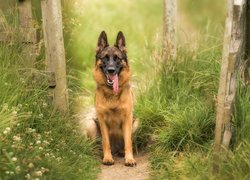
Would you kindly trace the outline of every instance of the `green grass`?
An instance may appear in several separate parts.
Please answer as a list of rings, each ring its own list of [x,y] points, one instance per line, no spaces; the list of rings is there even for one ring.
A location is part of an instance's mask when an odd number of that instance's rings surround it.
[[[150,159],[152,167],[152,177],[156,179],[209,179],[212,175],[212,151],[214,135],[215,117],[215,103],[214,98],[217,93],[217,89],[219,70],[219,60],[221,48],[217,48],[197,56],[193,59],[182,59],[178,58],[178,63],[172,67],[160,70],[159,75],[148,89],[137,99],[136,108],[136,113],[141,120],[141,125],[136,138],[137,145],[145,145],[150,137],[153,142],[149,149],[151,155]],[[248,110],[249,102],[249,89],[239,84],[238,95],[234,120],[235,131],[233,145],[232,149],[225,156],[219,173],[215,179],[247,179],[250,177],[249,168],[249,145],[250,145],[248,128],[250,123],[250,114]],[[215,52],[215,56],[210,55]]]
[[[135,147],[145,149],[149,152],[152,170],[151,175],[152,179],[210,179],[212,175],[212,149],[214,136],[215,116],[215,102],[218,86],[224,27],[225,7],[223,3],[215,0],[182,0],[178,2],[181,10],[193,26],[200,34],[197,49],[189,51],[187,45],[179,44],[177,60],[165,66],[161,66],[162,1],[154,1],[146,2],[142,0],[122,0],[118,2],[111,0],[102,1],[94,0],[64,0],[63,15],[69,91],[70,95],[70,112],[61,114],[54,110],[50,103],[46,81],[35,82],[31,69],[25,69],[25,60],[20,54],[22,47],[16,40],[13,46],[1,44],[0,49],[0,93],[0,179],[22,179],[29,174],[32,178],[49,179],[94,179],[99,171],[98,166],[101,158],[95,145],[80,136],[73,116],[76,109],[80,109],[93,104],[93,95],[95,83],[92,77],[92,70],[95,59],[95,48],[99,34],[103,29],[107,32],[110,44],[113,44],[118,31],[122,30],[126,36],[127,42],[128,55],[132,69],[132,79],[135,95],[135,114],[140,118],[141,124],[135,136]],[[215,179],[249,179],[250,166],[249,162],[250,132],[249,134],[250,123],[249,102],[250,98],[249,87],[245,87],[239,80],[238,84],[237,99],[233,121],[235,132],[231,149],[228,153],[225,153],[225,158]],[[44,48],[36,62],[36,68],[43,69]],[[82,102],[75,102],[79,95]],[[41,14],[37,13],[35,17],[39,20]]]
[[[172,62],[166,67],[159,67],[154,79],[139,96],[135,107],[137,116],[141,119],[141,125],[135,140],[138,146],[145,146],[150,138],[151,144],[149,148],[152,171],[151,175],[153,179],[210,179],[212,176],[212,164],[213,160],[212,151],[214,135],[215,117],[215,99],[217,95],[222,49],[223,33],[214,28],[223,26],[218,19],[214,18],[214,14],[220,17],[223,16],[223,11],[216,12],[216,7],[209,15],[200,22],[195,18],[191,21],[199,27],[201,32],[206,32],[206,34],[200,34],[199,46],[196,51],[192,52],[185,51],[185,47],[180,47],[176,62]],[[237,102],[235,106],[234,125],[235,130],[232,149],[224,154],[219,173],[213,178],[218,179],[249,179],[250,175],[249,152],[248,148],[250,144],[248,127],[250,123],[249,114],[249,87],[244,87],[239,81],[238,95]],[[197,2],[185,1],[182,6],[194,4],[200,8],[193,7],[186,10],[187,16],[192,16],[194,15],[202,17],[206,12],[197,13],[198,10],[207,8],[207,3],[214,4],[205,0]],[[204,26],[211,21],[215,23],[209,28]]]
[[[68,113],[62,114],[54,109],[48,95],[48,85],[45,77],[37,79],[33,74],[38,71],[27,66],[27,59],[23,57],[21,52],[23,47],[18,40],[14,40],[12,45],[0,43],[0,74],[1,72],[0,81],[0,175],[0,179],[33,179],[37,178],[44,179],[95,179],[96,175],[99,170],[98,166],[98,151],[92,149],[96,146],[80,135],[71,108]],[[77,84],[70,83],[70,87],[74,92],[70,91],[70,107],[73,107],[72,98],[79,88]],[[36,61],[35,66],[43,70],[43,54]],[[71,82],[76,82],[69,76],[68,80]]]

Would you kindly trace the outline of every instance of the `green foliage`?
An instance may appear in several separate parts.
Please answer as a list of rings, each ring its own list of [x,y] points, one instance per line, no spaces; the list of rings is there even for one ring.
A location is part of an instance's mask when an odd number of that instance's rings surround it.
[[[200,143],[212,138],[214,113],[214,97],[217,92],[217,88],[219,69],[218,56],[220,56],[220,47],[209,51],[200,53],[196,52],[197,56],[193,56],[187,53],[182,54],[176,59],[177,63],[162,67],[152,83],[147,89],[146,92],[142,93],[137,99],[136,110],[137,115],[142,119],[142,130],[145,126],[152,129],[161,127],[161,130],[155,130],[159,137],[159,144],[165,144],[166,148],[175,149],[177,150],[185,145],[188,141],[192,141],[195,143]]]
[[[214,135],[215,117],[215,98],[217,94],[218,80],[220,69],[219,61],[221,57],[221,46],[215,45],[214,47],[206,50],[199,49],[194,53],[189,52],[185,53],[181,52],[177,58],[176,63],[172,62],[166,66],[160,68],[155,78],[139,96],[135,107],[136,115],[141,119],[141,126],[135,137],[135,144],[140,147],[153,142],[149,149],[151,154],[152,172],[153,179],[209,179],[212,175],[212,149]],[[248,131],[250,123],[249,103],[250,97],[249,88],[244,86],[239,83],[234,118],[235,133],[233,143],[233,150],[225,154],[218,174],[215,179],[247,179],[250,177],[249,170],[249,150],[250,140]]]
[[[135,137],[135,144],[140,147],[148,143],[151,144],[149,148],[151,165],[153,170],[151,176],[155,179],[210,179],[212,176],[212,164],[213,160],[212,151],[214,134],[215,118],[215,99],[217,95],[218,87],[218,80],[220,69],[220,62],[222,51],[222,43],[223,33],[214,27],[222,25],[219,19],[214,19],[214,14],[219,15],[214,11],[209,12],[208,19],[204,18],[200,23],[197,19],[193,19],[194,24],[201,28],[201,31],[208,33],[204,35],[200,35],[199,45],[196,51],[186,51],[184,46],[178,50],[178,56],[175,63],[173,61],[162,67],[156,67],[155,77],[141,92],[137,100],[135,108],[136,114],[141,120],[141,126]],[[213,178],[218,179],[247,179],[250,177],[249,170],[249,147],[250,143],[248,130],[250,125],[249,112],[249,88],[244,86],[239,83],[234,116],[233,120],[234,122],[235,131],[232,150],[225,153],[221,164],[219,173]],[[182,6],[186,6],[197,5],[185,10],[189,17],[194,15],[201,17],[207,13],[203,11],[196,13],[200,9],[207,9],[207,5],[213,6],[217,6],[218,3],[213,4],[208,1],[191,2],[187,0],[183,2]],[[204,27],[210,20],[215,22],[211,28],[205,29]]]
[[[72,112],[75,108],[74,99],[78,96],[84,96],[83,106],[93,105],[93,92],[95,85],[92,75],[92,70],[95,58],[95,48],[99,34],[103,29],[107,32],[110,44],[113,44],[119,29],[124,32],[127,42],[128,55],[132,69],[132,76],[134,91],[136,96],[135,109],[135,115],[140,118],[140,125],[134,140],[135,146],[139,148],[149,145],[150,160],[152,169],[152,179],[211,179],[212,159],[212,148],[214,135],[215,109],[215,100],[217,93],[225,15],[225,1],[207,0],[181,0],[179,4],[181,11],[187,17],[200,33],[197,49],[189,51],[190,47],[180,45],[176,62],[171,62],[162,67],[161,48],[162,1],[148,1],[138,0],[132,1],[124,0],[118,1],[108,0],[104,1],[92,0],[63,0],[63,16],[69,90],[71,111],[67,114],[61,114],[53,109],[48,100],[48,91],[45,79],[37,83],[33,75],[36,71],[26,67],[26,60],[21,55],[22,45],[18,43],[18,33],[17,40],[11,45],[1,44],[0,51],[0,93],[0,179],[21,179],[25,178],[60,179],[94,179],[98,170],[96,148],[92,143],[81,137],[75,124]],[[249,179],[250,118],[250,94],[249,87],[245,87],[239,82],[234,118],[235,135],[233,141],[232,150],[226,153],[219,172],[215,179]],[[37,58],[36,67],[40,69],[44,68],[44,53]],[[15,23],[18,19],[7,16],[8,22]],[[39,7],[39,1],[32,1],[35,6]],[[36,20],[41,17],[40,13],[36,12]]]
[[[98,157],[93,149],[94,146],[83,137],[79,133],[72,113],[62,114],[56,111],[52,106],[48,96],[48,90],[46,78],[37,78],[36,75],[42,73],[34,69],[27,67],[27,60],[22,56],[21,51],[23,47],[18,41],[13,41],[13,45],[0,43],[0,57],[1,61],[0,66],[0,90],[1,94],[0,99],[0,179],[33,179],[37,178],[48,179],[87,179],[95,179],[98,170],[96,157]],[[39,60],[35,65],[43,64],[43,61]],[[72,83],[71,85],[72,89],[77,89]]]

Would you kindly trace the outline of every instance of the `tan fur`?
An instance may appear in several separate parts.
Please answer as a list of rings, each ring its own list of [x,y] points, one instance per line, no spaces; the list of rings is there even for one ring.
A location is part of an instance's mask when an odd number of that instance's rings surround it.
[[[103,153],[103,163],[109,165],[114,163],[111,152],[111,139],[124,139],[125,165],[134,166],[136,162],[133,157],[132,144],[132,138],[133,114],[133,96],[130,85],[130,71],[129,64],[122,60],[123,66],[122,70],[119,75],[119,90],[117,95],[114,95],[113,89],[106,85],[106,77],[99,66],[102,62],[97,59],[95,64],[94,71],[94,77],[97,84],[95,96],[95,106],[98,120],[102,137]],[[111,48],[116,48],[115,46]]]

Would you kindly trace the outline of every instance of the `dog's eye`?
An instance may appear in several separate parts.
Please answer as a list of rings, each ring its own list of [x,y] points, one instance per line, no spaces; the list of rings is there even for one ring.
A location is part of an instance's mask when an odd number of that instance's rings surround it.
[[[107,54],[104,58],[104,61],[109,61],[109,56]]]
[[[116,55],[115,54],[113,58],[114,60],[115,61],[116,61],[120,58]]]
[[[107,55],[101,58],[101,59],[103,63],[107,63],[109,60],[109,56]]]

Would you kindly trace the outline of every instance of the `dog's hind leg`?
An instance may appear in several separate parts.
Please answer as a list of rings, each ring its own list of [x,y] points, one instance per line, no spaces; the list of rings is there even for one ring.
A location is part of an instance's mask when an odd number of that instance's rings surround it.
[[[79,119],[80,131],[81,129],[82,134],[86,136],[92,140],[94,140],[98,137],[100,136],[100,132],[96,113],[95,108],[89,108],[89,109],[82,113],[77,116]]]
[[[133,118],[132,132],[134,134],[138,128],[139,124],[139,118]]]
[[[91,139],[91,140],[95,140],[99,135],[99,130],[97,125],[95,121],[93,120],[91,121],[89,121],[86,125],[87,137]]]

